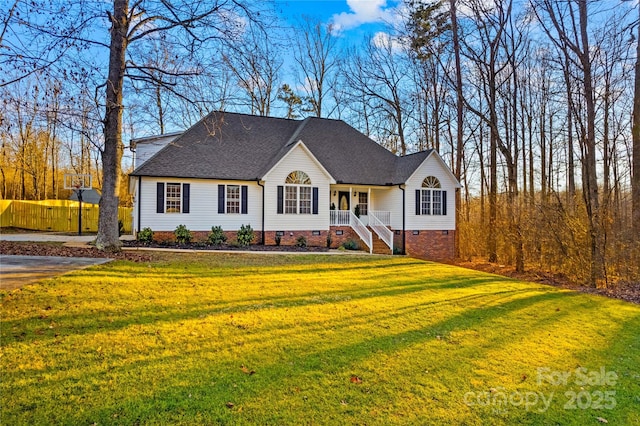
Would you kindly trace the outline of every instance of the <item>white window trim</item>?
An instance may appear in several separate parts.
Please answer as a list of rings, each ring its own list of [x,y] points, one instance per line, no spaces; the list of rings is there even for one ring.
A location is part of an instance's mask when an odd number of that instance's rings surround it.
[[[181,214],[183,211],[183,207],[182,196],[183,192],[182,183],[174,182],[165,182],[165,186],[164,190],[165,194],[164,207],[164,214]],[[169,186],[178,186],[178,193],[177,197],[169,197]],[[178,211],[170,211],[169,204],[171,198],[173,203],[176,203],[175,198],[177,198],[177,204],[179,207]]]
[[[232,215],[237,214],[241,214],[242,210],[242,185],[225,185],[225,214],[230,214]],[[229,189],[232,187],[237,187],[237,192],[238,212],[229,212],[229,205],[231,198],[229,195]]]
[[[444,216],[442,212],[443,212],[442,194],[443,190],[436,188],[421,188],[420,207],[420,211],[421,215],[434,216]],[[434,208],[434,194],[437,192],[439,195],[439,213],[435,213]],[[427,192],[429,196],[428,202],[425,203],[425,199]],[[425,209],[425,204],[427,207],[427,209]]]
[[[283,210],[284,214],[313,214],[313,192],[312,185],[290,184],[285,184],[284,189]],[[295,212],[287,212],[287,188],[295,188]],[[301,212],[302,204],[301,193],[300,188],[309,188],[309,212]]]
[[[369,193],[367,192],[358,192],[358,201],[357,205],[360,206],[360,214],[364,216],[368,215],[369,207]],[[367,201],[366,203],[362,203],[360,202],[360,198],[361,194],[366,196]],[[363,207],[361,206],[366,206],[366,210],[363,211]]]

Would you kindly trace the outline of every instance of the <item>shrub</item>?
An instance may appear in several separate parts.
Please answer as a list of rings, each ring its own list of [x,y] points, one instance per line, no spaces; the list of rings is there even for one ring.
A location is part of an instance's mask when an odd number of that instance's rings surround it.
[[[147,227],[139,231],[137,235],[137,240],[142,243],[145,244],[149,244],[153,242],[153,234],[154,234],[151,228]]]
[[[212,226],[211,231],[208,236],[207,240],[209,244],[214,245],[220,245],[226,242],[227,238],[222,229],[221,226]]]
[[[305,236],[302,235],[298,237],[296,241],[296,246],[301,247],[307,247],[307,240]]]
[[[185,225],[181,224],[176,227],[174,233],[176,240],[176,242],[181,243],[188,243],[191,241],[192,237],[191,231],[189,231],[187,227]]]
[[[326,240],[326,246],[327,248],[331,248],[332,242],[332,238],[331,233],[330,231],[327,235]]]
[[[354,211],[355,216],[358,218],[360,218],[361,214],[360,206],[358,205],[356,205]]]
[[[276,246],[280,246],[281,242],[281,237],[280,235],[276,235],[275,238],[275,242]]]
[[[119,237],[123,235],[124,233],[124,224],[122,220],[118,220],[118,229]]]
[[[347,250],[359,250],[359,244],[355,241],[351,239],[350,239],[346,241],[341,245]]]
[[[243,247],[250,245],[254,238],[254,232],[250,225],[241,225],[240,229],[237,233],[237,241],[240,246]]]

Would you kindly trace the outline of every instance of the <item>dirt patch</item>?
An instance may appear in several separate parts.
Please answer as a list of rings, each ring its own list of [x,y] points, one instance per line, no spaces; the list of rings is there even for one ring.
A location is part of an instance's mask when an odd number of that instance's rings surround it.
[[[612,284],[607,288],[594,288],[580,285],[573,282],[563,274],[555,274],[542,271],[528,270],[523,273],[516,272],[514,267],[510,266],[495,264],[480,260],[473,261],[463,261],[453,262],[455,265],[470,269],[497,274],[525,281],[540,283],[573,290],[585,293],[597,294],[612,298],[616,298],[630,302],[640,304],[640,283],[635,282],[619,282]]]
[[[131,252],[107,253],[90,246],[84,247],[69,247],[54,243],[19,242],[5,241],[0,241],[0,253],[7,255],[53,256],[68,257],[108,258],[126,260],[137,262],[148,262],[153,258],[150,255]]]

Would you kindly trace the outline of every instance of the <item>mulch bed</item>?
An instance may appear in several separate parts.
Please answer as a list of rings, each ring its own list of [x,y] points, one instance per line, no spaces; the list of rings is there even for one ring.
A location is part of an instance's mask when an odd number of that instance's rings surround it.
[[[258,252],[271,251],[300,252],[325,252],[329,250],[324,247],[313,247],[309,246],[305,247],[293,246],[252,245],[245,247],[230,244],[212,245],[198,242],[194,243],[179,244],[177,243],[158,243],[144,244],[134,240],[123,241],[123,247],[137,247],[183,249],[196,250],[214,250],[237,251],[254,251]]]
[[[103,252],[94,247],[67,247],[60,244],[50,243],[22,242],[0,241],[0,254],[12,255],[49,256],[73,257],[108,258],[141,262],[147,262],[151,260],[152,256],[145,254],[128,251],[124,251],[115,253]]]

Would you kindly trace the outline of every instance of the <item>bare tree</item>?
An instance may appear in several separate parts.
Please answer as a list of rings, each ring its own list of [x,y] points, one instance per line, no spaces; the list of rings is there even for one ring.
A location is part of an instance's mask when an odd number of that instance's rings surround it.
[[[279,75],[283,62],[280,55],[282,47],[258,25],[249,24],[244,35],[240,41],[229,47],[223,55],[224,63],[238,81],[238,85],[248,98],[251,114],[266,116],[270,115],[271,105],[277,95]]]
[[[390,39],[383,39],[375,42],[373,38],[369,38],[366,43],[361,54],[352,51],[347,55],[351,60],[346,66],[345,78],[351,90],[365,98],[370,107],[369,120],[373,116],[379,116],[379,137],[392,151],[396,151],[401,155],[406,155],[408,148],[408,140],[406,134],[407,121],[410,117],[410,104],[406,86],[408,78],[404,71],[406,68],[405,59],[397,49],[397,45]]]
[[[605,263],[603,249],[600,203],[597,179],[596,158],[596,142],[595,125],[596,117],[594,88],[592,70],[592,59],[589,42],[588,21],[588,0],[572,0],[562,4],[548,0],[541,0],[535,4],[540,8],[536,10],[546,13],[547,21],[538,13],[538,17],[550,39],[564,53],[565,57],[574,62],[579,66],[581,73],[581,78],[579,82],[586,108],[585,116],[586,130],[580,139],[583,155],[582,169],[583,195],[589,220],[589,227],[591,255],[591,263],[590,282],[593,287],[606,278]]]
[[[298,79],[300,85],[306,93],[306,99],[309,104],[308,110],[317,117],[323,117],[325,100],[333,89],[332,84],[337,62],[336,55],[336,39],[332,25],[324,24],[306,16],[302,21],[300,27],[296,29],[296,37],[294,47],[294,57],[299,74]]]
[[[635,77],[633,103],[633,125],[632,129],[633,147],[632,190],[632,199],[633,209],[632,228],[637,238],[640,239],[640,147],[640,20],[637,24],[636,49]]]
[[[175,31],[178,39],[184,40],[183,47],[187,54],[194,52],[208,40],[226,35],[230,38],[230,32],[238,30],[239,22],[236,18],[240,12],[246,14],[248,8],[238,1],[203,2],[199,3],[167,2],[162,1],[146,9],[142,1],[136,1],[130,8],[128,0],[114,0],[113,13],[108,13],[111,24],[109,71],[105,86],[106,92],[105,100],[106,108],[104,123],[104,149],[102,155],[103,170],[102,195],[100,206],[99,226],[96,247],[105,250],[118,250],[120,246],[118,231],[117,215],[118,199],[116,195],[120,176],[122,152],[123,148],[122,135],[123,83],[127,67],[126,54],[129,45],[143,40],[152,34]],[[146,10],[154,10],[147,14]]]

